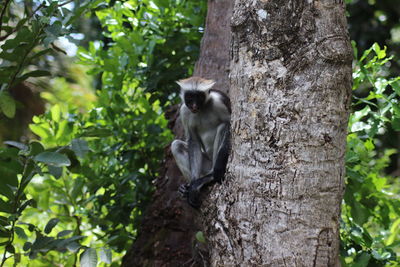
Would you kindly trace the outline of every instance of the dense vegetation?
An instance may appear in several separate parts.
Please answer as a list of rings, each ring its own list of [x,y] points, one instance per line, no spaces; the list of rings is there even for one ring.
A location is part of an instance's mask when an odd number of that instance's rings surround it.
[[[164,114],[177,98],[175,80],[191,74],[199,51],[199,45],[204,25],[205,1],[186,0],[74,1],[54,1],[50,2],[6,0],[0,8],[0,89],[1,129],[23,120],[22,113],[29,112],[29,105],[18,98],[17,91],[23,85],[34,92],[38,91],[47,104],[44,115],[34,116],[29,126],[30,131],[15,129],[20,135],[16,138],[2,131],[0,140],[7,140],[0,148],[0,266],[51,266],[55,263],[66,266],[93,266],[97,264],[118,266],[122,255],[134,241],[140,217],[151,197],[153,181],[158,175],[165,148],[172,138]],[[346,189],[342,210],[341,233],[342,244],[341,253],[343,266],[400,266],[395,262],[400,262],[400,219],[399,183],[397,178],[395,158],[397,143],[386,141],[397,137],[396,131],[400,130],[400,79],[393,74],[392,67],[396,62],[384,46],[389,38],[385,36],[369,49],[355,53],[353,111],[349,124]],[[65,45],[59,38],[77,43],[81,31],[86,38],[81,43],[75,61],[63,56]],[[366,48],[373,44],[369,35],[365,38],[352,34],[354,38]],[[381,20],[382,11],[377,9],[378,15],[368,19],[373,24],[388,26]],[[365,5],[364,1],[348,1],[350,14],[359,5]],[[356,24],[351,24],[351,29],[361,30]],[[376,4],[372,2],[366,5],[373,9]]]

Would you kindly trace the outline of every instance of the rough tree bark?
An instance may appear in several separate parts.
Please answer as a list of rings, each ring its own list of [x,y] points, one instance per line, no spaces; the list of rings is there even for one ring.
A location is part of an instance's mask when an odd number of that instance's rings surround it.
[[[352,51],[347,31],[344,3],[340,0],[236,0],[233,12],[232,25],[231,97],[232,107],[232,151],[226,179],[223,185],[212,191],[209,198],[202,208],[211,257],[211,266],[340,266],[338,257],[340,205],[344,187],[344,162],[346,135],[351,89],[351,71]]]
[[[193,209],[177,195],[177,189],[184,181],[176,165],[168,146],[166,150],[166,158],[164,164],[164,173],[156,182],[156,191],[153,197],[153,201],[147,211],[139,228],[138,238],[123,259],[122,266],[128,267],[137,266],[203,266],[203,263],[208,261],[208,255],[199,255],[193,247],[195,243],[195,233],[201,229],[201,224],[198,212]],[[200,57],[195,67],[195,75],[216,80],[216,87],[223,91],[228,92],[228,83],[230,40],[231,32],[229,27],[233,4],[232,0],[209,0],[205,32],[202,40]],[[173,109],[168,115],[170,119],[170,126],[177,137],[182,138],[183,133],[178,116],[177,109]],[[200,248],[206,251],[208,248]]]

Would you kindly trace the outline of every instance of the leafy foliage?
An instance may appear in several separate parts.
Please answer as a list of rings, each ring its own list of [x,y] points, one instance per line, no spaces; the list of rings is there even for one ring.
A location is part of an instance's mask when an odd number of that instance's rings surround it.
[[[56,262],[68,266],[96,266],[101,263],[117,266],[121,254],[134,239],[140,217],[150,198],[153,188],[152,182],[159,174],[159,165],[163,157],[163,148],[172,138],[163,115],[164,108],[175,101],[176,91],[175,80],[191,74],[198,54],[205,10],[205,1],[185,0],[164,1],[160,0],[121,1],[73,1],[72,8],[67,5],[72,1],[26,2],[6,0],[0,11],[0,42],[0,108],[3,115],[13,118],[18,107],[9,91],[13,86],[30,78],[51,75],[42,60],[50,53],[62,51],[54,44],[58,37],[65,36],[71,40],[75,20],[88,11],[93,11],[98,19],[103,30],[103,39],[89,43],[87,48],[80,47],[78,51],[79,61],[89,69],[88,74],[99,79],[95,99],[89,91],[84,99],[91,99],[94,103],[88,103],[70,93],[68,81],[61,77],[52,80],[57,94],[42,94],[53,105],[45,115],[34,118],[30,128],[40,139],[23,143],[8,141],[0,150],[0,244],[3,249],[0,266],[4,266],[13,257],[14,265],[31,266],[49,266]],[[396,179],[386,174],[386,169],[395,150],[384,148],[381,137],[387,132],[400,129],[400,78],[388,78],[388,68],[391,58],[386,57],[386,50],[376,44],[356,61],[354,75],[354,111],[350,118],[346,169],[347,175],[341,226],[341,250],[343,266],[398,266],[400,241],[400,220],[399,185]],[[206,242],[200,231],[195,237],[200,242]],[[79,102],[79,110],[73,106]]]
[[[63,1],[39,2],[33,1],[33,3],[22,5],[16,1],[6,0],[0,9],[0,41],[2,41],[0,52],[0,108],[3,114],[12,119],[15,115],[16,105],[14,100],[9,94],[9,90],[14,86],[32,77],[39,77],[52,75],[47,69],[43,69],[38,62],[45,56],[49,54],[53,51],[63,51],[54,44],[58,37],[63,36],[73,39],[70,34],[74,23],[81,14],[86,11],[96,7],[102,0],[82,2],[75,0],[73,9],[64,7],[71,1]]]
[[[366,50],[356,62],[353,74],[354,81],[353,88],[355,92],[353,107],[355,111],[351,114],[349,124],[349,134],[347,138],[346,173],[346,189],[342,211],[341,237],[342,241],[341,253],[343,266],[396,266],[400,259],[399,255],[400,235],[400,202],[399,198],[400,186],[397,180],[390,176],[385,174],[385,169],[390,162],[390,157],[397,150],[382,147],[380,137],[392,128],[399,131],[400,105],[400,77],[392,78],[387,77],[388,73],[387,69],[391,59],[386,57],[386,48],[382,49],[375,43],[370,49]],[[357,49],[355,53],[357,58]]]

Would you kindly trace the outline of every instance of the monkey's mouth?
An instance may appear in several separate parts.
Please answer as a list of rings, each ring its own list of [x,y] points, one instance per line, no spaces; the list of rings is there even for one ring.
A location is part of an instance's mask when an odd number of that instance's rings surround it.
[[[193,109],[190,109],[192,113],[196,113],[200,110],[196,108],[191,108]]]

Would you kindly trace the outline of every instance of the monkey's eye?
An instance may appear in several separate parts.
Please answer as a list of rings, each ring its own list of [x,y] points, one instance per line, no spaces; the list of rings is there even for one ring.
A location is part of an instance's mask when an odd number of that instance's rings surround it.
[[[194,100],[193,96],[189,95],[187,96],[185,96],[185,103],[187,104],[195,102],[194,101]]]

